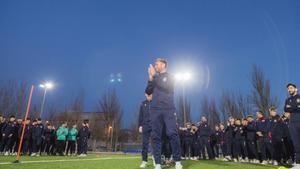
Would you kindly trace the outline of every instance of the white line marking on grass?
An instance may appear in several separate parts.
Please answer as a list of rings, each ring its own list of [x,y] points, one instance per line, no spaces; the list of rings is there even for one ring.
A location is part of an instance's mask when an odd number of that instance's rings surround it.
[[[62,160],[48,160],[32,161],[20,161],[19,165],[20,164],[24,164],[35,163],[45,163],[62,162],[75,162],[79,161],[77,162],[84,161],[94,161],[101,160],[99,161],[108,160],[120,160],[133,159],[137,159],[141,157],[124,157],[122,158],[97,158],[83,159],[85,158],[80,159],[76,159]],[[6,165],[17,164],[19,163],[7,162],[1,162],[0,165]]]

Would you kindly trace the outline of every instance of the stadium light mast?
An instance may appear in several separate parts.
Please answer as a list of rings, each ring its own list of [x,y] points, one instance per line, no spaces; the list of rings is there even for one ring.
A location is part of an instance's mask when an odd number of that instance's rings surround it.
[[[44,108],[45,102],[47,91],[48,90],[53,88],[54,86],[52,82],[47,82],[40,84],[39,87],[44,89],[44,92],[42,101],[40,113],[40,117],[42,117]]]
[[[175,75],[175,80],[179,83],[181,84],[182,88],[182,93],[183,109],[183,114],[184,118],[183,120],[185,125],[187,123],[187,119],[186,115],[187,117],[186,109],[185,96],[186,98],[185,93],[185,86],[188,81],[191,80],[192,76],[191,73],[187,72],[180,72],[176,74]]]

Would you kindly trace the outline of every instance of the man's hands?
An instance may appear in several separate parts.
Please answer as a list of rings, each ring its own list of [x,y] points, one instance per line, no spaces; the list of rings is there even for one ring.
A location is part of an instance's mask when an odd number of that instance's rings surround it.
[[[156,71],[155,70],[155,69],[152,64],[150,64],[148,69],[149,81],[153,81],[153,77]]]
[[[139,128],[139,133],[142,133],[143,131],[143,129],[141,125]]]

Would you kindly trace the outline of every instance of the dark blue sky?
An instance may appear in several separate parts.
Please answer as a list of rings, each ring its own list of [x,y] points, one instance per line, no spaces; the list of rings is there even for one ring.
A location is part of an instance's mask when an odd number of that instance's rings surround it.
[[[0,2],[0,56],[1,60],[0,75],[2,83],[9,79],[24,80],[37,85],[44,80],[53,80],[56,84],[55,90],[49,91],[47,104],[54,104],[62,106],[70,102],[70,98],[74,97],[81,88],[85,91],[85,111],[93,111],[97,110],[97,101],[106,90],[113,85],[109,83],[110,73],[121,73],[124,81],[116,86],[125,115],[124,125],[128,126],[135,117],[139,103],[143,98],[143,93],[147,78],[147,66],[158,57],[166,57],[170,63],[170,72],[176,72],[182,70],[189,70],[194,72],[194,82],[187,86],[187,93],[192,105],[192,116],[197,119],[200,114],[200,100],[203,95],[218,97],[223,89],[239,90],[244,93],[250,93],[250,71],[253,64],[257,64],[262,68],[271,82],[274,93],[283,99],[286,95],[285,84],[290,81],[300,84],[300,80],[298,64],[300,60],[300,1],[294,0],[263,0],[237,0],[225,1],[221,0],[167,1],[117,1],[111,0],[85,1],[47,0],[25,1],[4,0]],[[36,100],[40,99],[42,90],[38,89],[35,95]]]

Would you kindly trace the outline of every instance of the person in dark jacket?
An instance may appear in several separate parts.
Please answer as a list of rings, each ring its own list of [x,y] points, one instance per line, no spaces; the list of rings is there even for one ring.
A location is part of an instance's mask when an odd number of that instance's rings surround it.
[[[221,141],[221,132],[220,127],[217,123],[217,125],[215,125],[215,128],[213,133],[211,137],[211,146],[213,151],[213,155],[215,158],[219,158],[220,157]]]
[[[300,95],[298,95],[298,90],[296,85],[291,83],[290,82],[287,86],[288,92],[290,95],[290,96],[285,102],[284,111],[290,113],[290,124],[289,128],[292,140],[293,140],[294,146],[295,155],[296,159],[295,158],[296,165],[294,165],[293,169],[299,169],[300,167],[300,143],[299,145],[300,139]]]
[[[186,149],[184,157],[187,159],[191,159],[193,156],[193,148],[194,132],[193,134],[191,123],[188,122],[186,125],[186,128],[184,132],[185,151]]]
[[[285,111],[281,118],[284,124],[283,126],[284,128],[283,136],[284,152],[284,163],[285,161],[288,165],[292,165],[293,164],[295,160],[295,156],[293,142],[290,134],[289,127],[289,117],[290,113],[286,112]]]
[[[154,169],[161,169],[162,131],[163,125],[167,126],[166,127],[166,133],[169,139],[172,148],[173,158],[175,162],[175,169],[182,169],[181,160],[181,156],[180,143],[178,131],[176,123],[176,118],[174,100],[174,77],[167,72],[167,64],[166,60],[162,59],[157,59],[155,63],[155,68],[151,65],[149,66],[148,71],[148,83],[145,92],[149,95],[153,94],[153,99],[151,105],[152,140],[153,146],[153,151],[154,159],[156,164]]]
[[[235,121],[235,125],[233,133],[233,152],[234,162],[241,161],[242,159],[242,154],[243,138],[243,128],[241,123],[241,119],[236,119]]]
[[[13,146],[12,144],[14,140],[15,129],[16,127],[15,116],[10,116],[9,121],[2,129],[2,140],[1,147],[0,149],[4,150],[5,154],[3,155],[10,155],[10,152],[8,151],[12,150],[12,146]]]
[[[203,116],[201,119],[201,122],[199,126],[198,125],[198,130],[197,134],[199,139],[200,139],[201,150],[200,152],[202,156],[203,159],[206,159],[206,154],[205,149],[207,150],[208,158],[208,159],[212,159],[214,158],[213,155],[210,142],[211,142],[211,137],[213,132],[212,131],[208,124],[207,118]]]
[[[224,124],[221,123],[219,126],[220,126],[220,146],[222,154],[223,159],[224,158],[226,154],[226,150],[227,152],[226,148],[227,148],[225,137],[225,128]]]
[[[262,164],[268,164],[268,160],[274,159],[273,158],[273,149],[270,137],[270,123],[269,119],[265,119],[265,116],[263,112],[261,111],[259,111],[256,113],[257,119],[256,123],[257,127],[257,131],[256,133],[258,137],[257,139],[258,145],[258,149],[260,150],[261,154]],[[270,156],[268,159],[267,154],[271,155]]]
[[[87,156],[88,143],[88,139],[89,139],[91,134],[90,132],[88,120],[84,120],[83,124],[82,122],[82,127],[80,129],[78,133],[78,148],[79,146],[78,152],[79,156],[83,157]]]
[[[30,134],[32,126],[31,126],[30,122],[31,122],[30,118],[27,118],[26,121],[26,126],[24,132],[22,147],[21,152],[22,150],[23,155],[27,155],[29,151],[30,145]],[[21,135],[23,130],[23,126],[22,124],[18,130],[18,137],[21,138]]]
[[[31,156],[40,156],[40,152],[42,144],[44,137],[44,127],[42,123],[41,119],[36,119],[38,120],[34,120],[33,123],[31,135],[32,145],[32,152]]]
[[[225,135],[226,151],[227,149],[226,154],[224,160],[224,161],[228,161],[232,160],[233,154],[233,134],[235,126],[235,119],[233,117],[229,117],[227,124],[227,126],[225,130]]]
[[[140,168],[146,168],[148,163],[148,154],[149,144],[149,140],[151,136],[151,127],[150,110],[150,106],[152,99],[152,95],[149,95],[145,94],[146,100],[141,103],[139,114],[139,132],[142,133],[142,163],[140,166]]]
[[[45,128],[44,134],[45,138],[45,151],[47,154],[48,155],[54,155],[55,144],[56,140],[55,138],[56,136],[54,127],[49,123],[48,123]]]
[[[248,124],[246,128],[247,131],[246,140],[248,148],[248,157],[252,163],[259,163],[258,159],[259,159],[257,150],[256,139],[256,131],[257,133],[256,123],[252,115],[248,115],[247,118]]]
[[[14,146],[13,155],[17,155],[18,150],[20,142],[20,138],[18,132],[20,128],[21,128],[23,123],[22,122],[23,120],[22,119],[18,119],[16,123],[14,138],[14,142],[13,144]]]

